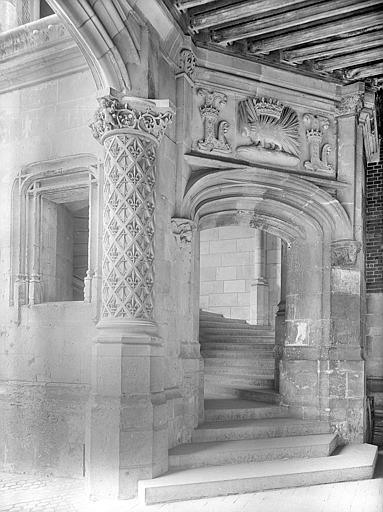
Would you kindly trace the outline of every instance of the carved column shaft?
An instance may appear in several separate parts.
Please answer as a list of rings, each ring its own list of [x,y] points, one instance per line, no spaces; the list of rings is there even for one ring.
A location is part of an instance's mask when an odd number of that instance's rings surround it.
[[[163,349],[153,322],[155,173],[156,149],[172,116],[169,110],[159,109],[154,101],[132,99],[127,102],[109,96],[101,99],[92,128],[94,135],[104,146],[103,235],[102,292],[101,316],[98,324],[99,334],[94,345],[92,387],[94,399],[90,413],[89,430],[89,475],[91,495],[95,498],[131,498],[137,494],[137,480],[155,477],[167,470],[167,410],[164,387]]]

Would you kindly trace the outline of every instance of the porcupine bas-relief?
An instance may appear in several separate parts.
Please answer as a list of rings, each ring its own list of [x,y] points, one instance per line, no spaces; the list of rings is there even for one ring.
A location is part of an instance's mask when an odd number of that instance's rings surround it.
[[[237,154],[243,159],[259,163],[280,165],[294,167],[299,163],[299,124],[298,117],[295,111],[289,107],[285,106],[277,100],[269,98],[249,98],[239,103],[239,122],[242,135],[249,137],[253,144],[237,147]]]

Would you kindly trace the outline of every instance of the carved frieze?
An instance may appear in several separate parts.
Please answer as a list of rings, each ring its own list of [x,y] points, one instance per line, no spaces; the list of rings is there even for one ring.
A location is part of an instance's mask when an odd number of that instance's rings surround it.
[[[221,109],[227,104],[227,96],[222,93],[205,89],[199,89],[198,94],[204,98],[204,102],[200,108],[200,114],[203,121],[204,129],[204,138],[197,141],[196,146],[200,151],[206,152],[229,153],[231,152],[231,147],[225,136],[229,128],[229,124],[226,120],[218,121],[218,120]]]
[[[194,53],[190,49],[184,48],[180,51],[178,62],[178,66],[181,72],[183,72],[187,75],[192,79],[194,76],[196,64],[196,59]]]
[[[196,226],[192,220],[184,218],[171,218],[171,228],[176,240],[179,247],[188,249],[190,252],[191,246],[193,235],[194,230],[195,232]]]
[[[66,29],[63,23],[60,22],[58,18],[51,16],[48,24],[45,18],[32,23],[21,26],[16,29],[0,34],[0,60],[7,59],[17,54],[30,51],[42,46],[46,46],[64,38],[69,38],[69,34]]]
[[[242,134],[250,138],[251,144],[237,147],[237,153],[242,157],[248,160],[263,163],[279,164],[292,166],[296,166],[299,162],[299,123],[297,115],[295,111],[289,107],[284,105],[277,100],[263,97],[259,98],[249,98],[239,103],[239,123],[242,130]]]
[[[355,265],[357,260],[357,256],[361,248],[360,242],[353,240],[341,240],[331,243],[331,261],[333,266],[342,267],[349,267]]]
[[[329,129],[330,125],[329,119],[325,117],[307,113],[303,115],[303,119],[306,129],[306,137],[309,149],[309,160],[305,161],[304,164],[305,168],[310,171],[321,171],[332,172],[334,167],[331,161],[333,150],[332,146],[328,143],[323,143],[324,134]]]

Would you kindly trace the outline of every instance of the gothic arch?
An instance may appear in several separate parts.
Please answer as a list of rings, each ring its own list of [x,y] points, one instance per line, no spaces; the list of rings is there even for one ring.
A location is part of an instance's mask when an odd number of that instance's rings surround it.
[[[275,171],[271,172],[264,169],[245,168],[238,170],[226,170],[203,174],[189,184],[185,193],[182,206],[182,216],[197,222],[200,228],[209,227],[221,222],[232,223],[248,223],[250,215],[254,212],[265,229],[284,239],[300,237],[305,238],[308,231],[313,231],[328,241],[352,238],[352,228],[351,223],[345,211],[338,201],[327,192],[315,185],[301,178]]]
[[[80,2],[76,0],[48,0],[49,4],[62,20],[75,40],[88,63],[96,84],[97,89],[101,91],[107,88],[112,88],[124,93],[131,89],[131,81],[127,69],[127,63],[139,64],[140,58],[139,54],[140,44],[140,23],[130,6],[121,6],[117,0],[108,1],[106,7],[103,2],[84,0]]]

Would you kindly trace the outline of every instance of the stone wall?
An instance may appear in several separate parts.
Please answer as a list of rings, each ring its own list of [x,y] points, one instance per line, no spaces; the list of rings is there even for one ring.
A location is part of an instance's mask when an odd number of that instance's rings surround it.
[[[254,229],[241,226],[224,226],[201,231],[200,236],[200,308],[215,313],[222,314],[226,317],[251,321],[251,294],[250,290],[254,279],[255,250]],[[269,323],[273,325],[275,321],[276,307],[279,301],[280,291],[280,240],[271,235],[267,235],[266,262],[266,274],[269,290]]]

